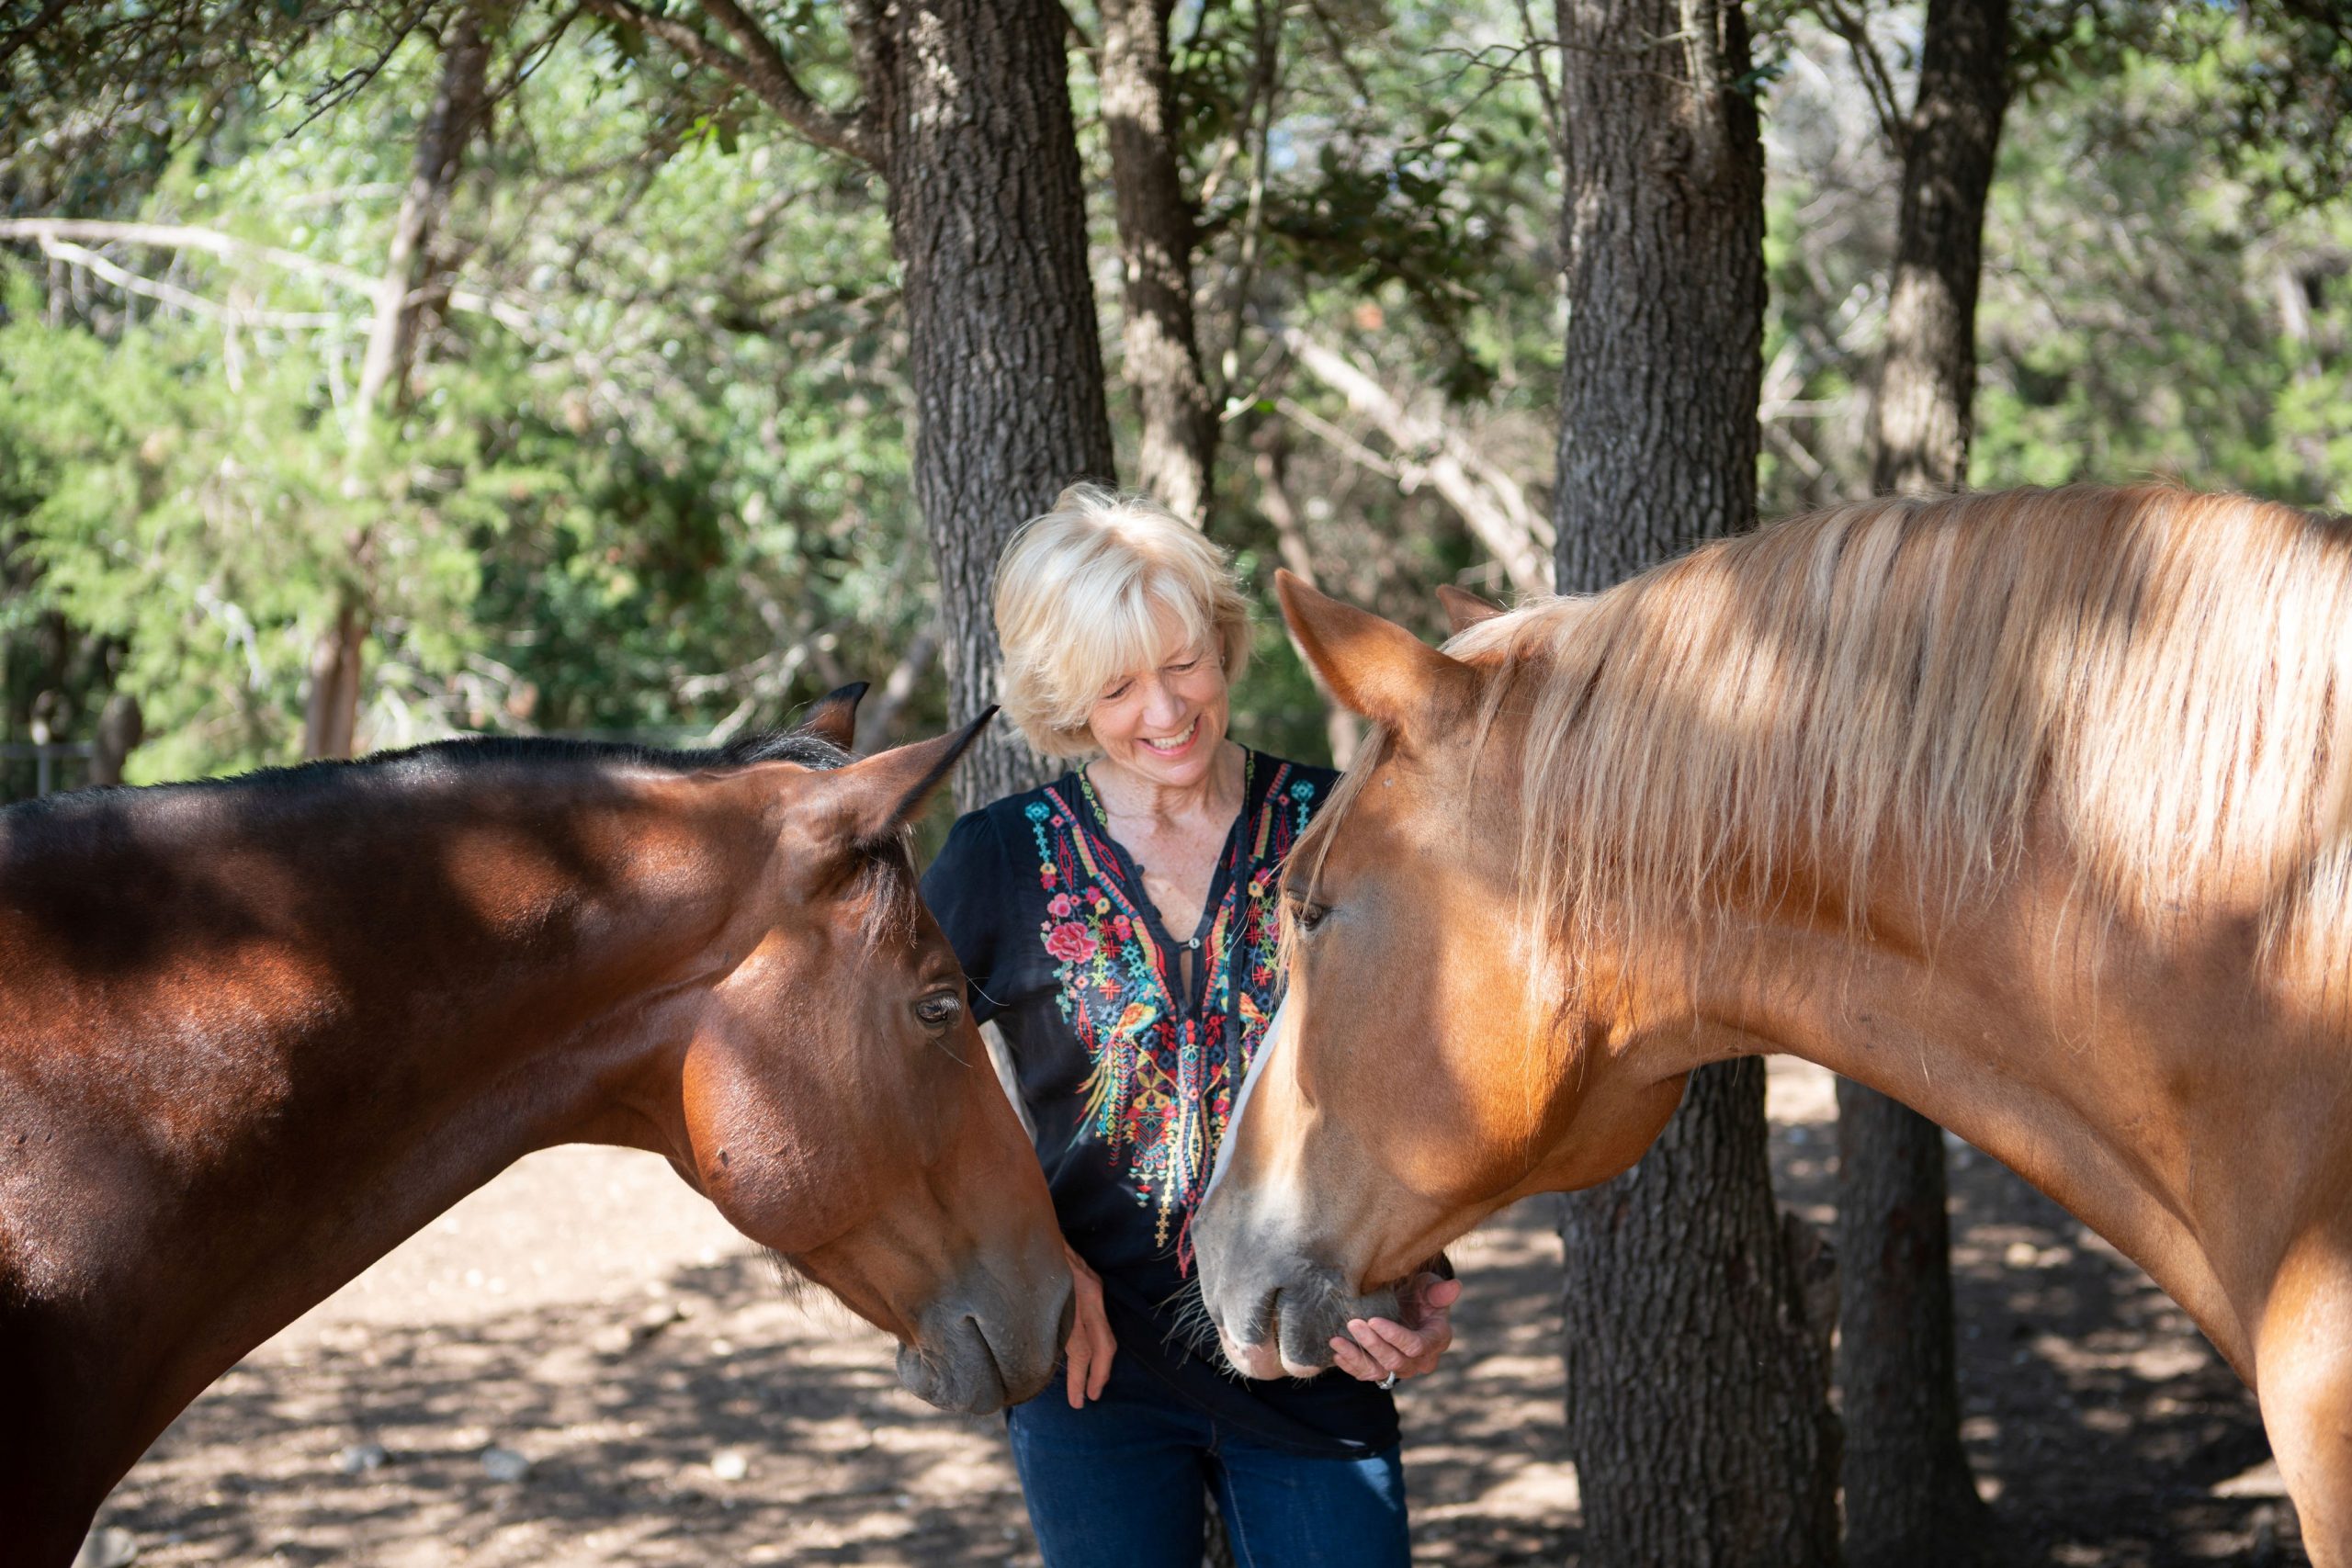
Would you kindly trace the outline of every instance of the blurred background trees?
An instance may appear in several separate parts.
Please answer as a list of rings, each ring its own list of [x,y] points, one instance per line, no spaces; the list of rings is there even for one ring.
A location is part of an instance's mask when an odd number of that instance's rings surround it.
[[[933,547],[916,507],[907,270],[893,250],[887,178],[867,160],[813,144],[753,90],[602,5],[492,7],[481,113],[406,291],[414,338],[398,403],[363,404],[373,320],[462,7],[444,2],[56,6],[0,6],[0,740],[85,738],[118,688],[147,712],[134,779],[210,773],[300,755],[314,670],[345,605],[368,607],[350,720],[362,750],[477,728],[707,736],[770,722],[841,678],[891,682],[884,729],[945,716]],[[1547,581],[1563,321],[1552,17],[1509,0],[1438,6],[1400,0],[1145,0],[1069,9],[1063,41],[1118,478],[1181,491],[1198,472],[1206,525],[1262,578],[1277,559],[1306,565],[1332,590],[1435,629],[1426,585],[1445,579],[1504,598]],[[2034,12],[2036,53],[2007,117],[1986,214],[1971,480],[1984,484],[2160,474],[2340,507],[2352,467],[2345,360],[2352,320],[2352,212],[2333,192],[2346,65],[2340,37],[2283,12],[2222,6]],[[1761,509],[1768,513],[1866,491],[1902,172],[1873,94],[1912,92],[1923,14],[1901,6],[1839,15],[1878,41],[1867,68],[1814,9],[1757,10],[1754,79],[1769,166]],[[772,3],[746,12],[815,103],[862,104],[853,8]],[[1316,756],[1339,733],[1283,655],[1243,693],[1247,733]],[[716,49],[741,47],[697,4],[650,8]]]

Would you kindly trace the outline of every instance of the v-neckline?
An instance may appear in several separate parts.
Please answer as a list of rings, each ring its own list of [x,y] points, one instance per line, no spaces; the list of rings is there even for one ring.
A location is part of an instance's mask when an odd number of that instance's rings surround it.
[[[1121,879],[1132,892],[1132,901],[1146,920],[1153,937],[1167,953],[1184,949],[1202,952],[1232,886],[1238,845],[1251,816],[1258,755],[1245,746],[1241,800],[1217,856],[1211,881],[1193,931],[1188,940],[1177,941],[1170,934],[1131,853],[1111,829],[1108,814],[1083,766],[1076,770],[1080,794],[1092,820],[1090,825],[1114,858]],[[1205,975],[1196,974],[1194,990],[1200,989]]]

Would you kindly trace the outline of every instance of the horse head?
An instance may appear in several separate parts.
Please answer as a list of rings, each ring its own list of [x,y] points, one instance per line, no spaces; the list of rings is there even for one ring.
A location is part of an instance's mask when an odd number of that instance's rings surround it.
[[[770,760],[743,768],[738,785],[764,809],[772,852],[720,944],[725,972],[698,1010],[681,1057],[665,1153],[735,1226],[900,1341],[899,1375],[912,1393],[941,1407],[979,1413],[1030,1397],[1047,1381],[1071,1314],[1069,1279],[1042,1172],[966,1008],[964,978],[954,953],[917,894],[908,828],[982,727],[986,716],[954,734],[832,767]],[[820,707],[801,732],[836,749],[847,740],[855,694],[841,694]]]
[[[1495,703],[1496,661],[1432,649],[1403,627],[1327,598],[1283,572],[1277,577],[1283,611],[1301,650],[1339,702],[1377,726],[1340,790],[1294,850],[1282,879],[1290,976],[1285,1001],[1260,1055],[1193,1231],[1205,1299],[1231,1363],[1250,1376],[1309,1375],[1331,1363],[1329,1342],[1350,1317],[1393,1313],[1393,1288],[1452,1239],[1521,1195],[1601,1181],[1637,1159],[1678,1102],[1681,1088],[1613,1071],[1612,1013],[1587,976],[1533,983],[1547,965],[1525,918],[1520,861],[1518,739],[1509,704]],[[1458,632],[1496,613],[1464,593],[1446,601]]]

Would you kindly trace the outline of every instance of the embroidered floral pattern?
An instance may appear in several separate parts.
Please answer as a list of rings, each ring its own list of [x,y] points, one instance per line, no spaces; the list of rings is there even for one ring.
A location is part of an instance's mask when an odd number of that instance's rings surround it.
[[[1229,1117],[1232,1099],[1270,1022],[1277,992],[1278,878],[1281,861],[1311,816],[1317,786],[1280,763],[1251,818],[1235,837],[1193,979],[1193,1006],[1186,1008],[1176,994],[1181,976],[1141,908],[1142,888],[1127,886],[1122,862],[1083,784],[1051,786],[1024,808],[1037,852],[1037,874],[1048,898],[1039,938],[1057,965],[1059,1008],[1092,1063],[1082,1129],[1125,1168],[1139,1201],[1156,1212],[1156,1243],[1178,1245],[1180,1268],[1190,1269],[1188,1226]]]

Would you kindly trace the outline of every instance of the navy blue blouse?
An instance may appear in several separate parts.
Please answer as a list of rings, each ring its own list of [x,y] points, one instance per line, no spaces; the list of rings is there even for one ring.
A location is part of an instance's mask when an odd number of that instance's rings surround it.
[[[974,1017],[1002,1031],[1066,1239],[1100,1275],[1118,1348],[1187,1401],[1268,1442],[1312,1454],[1363,1455],[1397,1441],[1395,1404],[1389,1393],[1337,1371],[1315,1380],[1244,1380],[1226,1368],[1199,1302],[1189,1230],[1239,1088],[1280,995],[1277,880],[1282,861],[1335,782],[1332,772],[1245,752],[1244,804],[1227,837],[1197,929],[1180,938],[1167,931],[1082,772],[964,816],[923,879],[922,891],[966,970]]]

